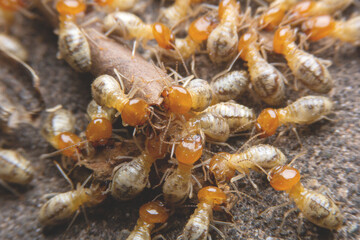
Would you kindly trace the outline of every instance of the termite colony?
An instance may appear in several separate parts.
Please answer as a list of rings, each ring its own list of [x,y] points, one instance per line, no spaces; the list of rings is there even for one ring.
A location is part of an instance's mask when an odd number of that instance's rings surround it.
[[[95,76],[91,84],[92,101],[87,105],[88,125],[79,132],[75,125],[75,118],[69,110],[62,108],[50,110],[41,128],[42,135],[57,151],[44,155],[43,160],[61,154],[61,165],[55,161],[56,166],[72,187],[71,191],[56,194],[41,206],[38,219],[42,226],[49,227],[67,223],[70,228],[80,211],[87,207],[103,206],[103,201],[137,201],[144,189],[151,189],[157,198],[141,206],[137,223],[127,239],[151,239],[151,235],[164,233],[171,224],[172,217],[197,194],[198,204],[177,239],[208,239],[210,226],[216,230],[214,237],[233,239],[213,226],[213,211],[230,212],[247,197],[261,204],[261,189],[253,181],[250,175],[254,171],[267,176],[271,186],[277,191],[286,191],[307,220],[320,227],[337,231],[343,227],[344,218],[340,209],[329,196],[307,189],[300,183],[300,172],[288,164],[287,156],[274,144],[287,138],[283,132],[275,133],[282,124],[293,130],[301,148],[306,149],[294,125],[308,125],[326,118],[334,111],[334,103],[328,95],[337,84],[328,71],[329,62],[317,57],[303,49],[307,46],[300,38],[305,36],[307,41],[316,41],[328,37],[355,45],[360,45],[360,19],[338,20],[341,12],[351,5],[352,1],[321,0],[317,1],[275,0],[267,6],[233,0],[210,1],[192,0],[176,0],[157,9],[148,5],[155,15],[142,20],[138,5],[146,6],[147,1],[125,0],[63,0],[45,1],[39,0],[34,3],[54,24],[58,37],[59,56],[78,72],[89,72]],[[9,150],[0,150],[0,179],[10,183],[27,184],[34,176],[34,171],[23,157]],[[20,0],[0,0],[0,25],[9,26],[13,12],[27,6]],[[196,60],[200,58],[219,66],[206,73],[207,79],[198,78]],[[67,173],[76,173],[78,169],[91,170],[75,187]],[[240,191],[235,182],[246,175],[253,188],[252,192]],[[25,62],[27,56],[20,52],[21,46],[11,45],[5,50]],[[287,75],[269,60],[280,57],[291,73]],[[298,90],[297,79],[301,82],[299,98],[287,104],[287,96]],[[227,219],[229,227],[237,230],[241,237],[239,221]],[[256,101],[261,108],[251,109]],[[0,43],[6,35],[0,34]],[[283,224],[278,223],[280,232]]]

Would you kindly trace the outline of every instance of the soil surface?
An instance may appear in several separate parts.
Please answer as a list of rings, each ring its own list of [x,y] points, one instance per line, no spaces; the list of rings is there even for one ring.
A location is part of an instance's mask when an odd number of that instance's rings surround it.
[[[288,201],[287,195],[281,192],[277,192],[271,188],[264,174],[252,173],[251,177],[258,187],[258,195],[246,177],[235,183],[240,192],[250,196],[242,196],[230,211],[234,219],[220,211],[214,214],[214,219],[229,223],[212,223],[230,239],[360,239],[360,215],[359,176],[360,161],[360,48],[344,45],[329,70],[336,82],[334,90],[329,94],[335,105],[334,113],[329,116],[332,120],[322,120],[308,126],[298,126],[297,130],[304,148],[301,149],[293,132],[288,130],[275,144],[290,160],[304,149],[308,151],[293,164],[301,171],[303,184],[312,189],[318,189],[325,186],[329,193],[338,203],[345,217],[344,227],[339,232],[332,232],[318,227],[306,220],[298,217],[299,211],[291,213],[287,218],[279,235],[276,234],[286,211],[294,207],[293,205],[276,209],[272,212],[260,216],[259,213],[268,207],[277,205]],[[9,133],[1,132],[0,139],[3,148],[17,149],[30,160],[36,171],[34,180],[26,187],[12,186],[22,194],[19,198],[0,186],[0,239],[125,239],[134,226],[138,217],[138,209],[144,203],[153,199],[161,190],[148,188],[137,198],[128,202],[118,202],[109,197],[105,202],[96,207],[87,209],[88,226],[82,213],[67,232],[65,225],[50,229],[43,229],[37,219],[39,209],[45,201],[44,194],[69,191],[70,187],[53,164],[53,160],[60,161],[60,157],[41,159],[39,155],[55,151],[40,135],[41,120],[36,126],[21,124],[19,128]],[[73,112],[77,120],[77,132],[83,131],[87,125],[86,112],[87,103],[91,100],[90,85],[94,77],[88,74],[78,74],[63,61],[56,58],[57,50],[57,37],[50,26],[39,20],[30,20],[18,15],[11,33],[18,38],[29,51],[29,63],[40,76],[40,88],[47,108],[51,108],[59,104]],[[166,239],[176,239],[194,210],[197,201],[196,196],[188,201],[171,216],[166,227],[158,232]],[[196,59],[196,71],[200,78],[209,79],[227,66],[214,66],[206,55],[199,55]],[[11,64],[1,57],[0,64],[0,81],[15,82],[24,76],[16,65]],[[266,106],[248,92],[238,103],[255,108],[258,114]],[[291,82],[287,94],[289,101],[293,101],[300,96],[314,94],[300,86],[301,91],[293,91]],[[248,139],[244,137],[234,137],[228,142],[237,149]],[[212,146],[212,152],[231,151],[225,146]],[[210,233],[213,239],[221,239],[219,234],[211,228]],[[240,61],[234,65],[234,69],[242,69],[245,65]],[[323,58],[333,59],[332,47]],[[276,138],[271,138],[266,141],[272,144]],[[39,119],[43,120],[46,115],[44,111]]]

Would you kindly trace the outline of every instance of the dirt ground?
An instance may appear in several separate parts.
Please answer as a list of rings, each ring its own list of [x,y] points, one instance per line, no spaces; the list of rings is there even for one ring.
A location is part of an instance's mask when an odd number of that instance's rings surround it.
[[[275,206],[288,200],[286,194],[274,191],[269,185],[264,174],[252,173],[251,177],[259,188],[259,197],[247,179],[241,179],[237,184],[238,190],[256,199],[259,203],[247,197],[241,198],[231,211],[234,224],[214,224],[230,239],[325,239],[360,239],[360,212],[359,179],[360,159],[360,48],[346,46],[346,50],[341,51],[338,59],[329,69],[336,83],[333,91],[330,95],[335,104],[335,113],[329,116],[335,121],[323,120],[309,126],[299,126],[297,129],[307,153],[298,159],[294,165],[304,174],[303,182],[305,186],[314,189],[326,186],[333,198],[337,201],[345,217],[344,227],[339,232],[332,232],[318,227],[304,219],[302,224],[296,213],[290,213],[278,238],[275,233],[281,223],[284,213],[294,205],[278,209],[271,213],[259,217],[260,212],[271,206]],[[40,135],[39,128],[24,124],[11,133],[0,132],[0,140],[3,148],[20,149],[36,169],[35,177],[29,186],[21,188],[14,186],[21,194],[18,198],[0,186],[0,239],[124,239],[134,226],[138,217],[138,208],[158,194],[159,190],[146,189],[143,194],[130,202],[118,202],[110,198],[100,205],[87,211],[89,222],[88,227],[83,216],[78,217],[72,227],[65,233],[66,225],[51,229],[43,229],[37,220],[38,211],[45,201],[42,196],[49,193],[69,191],[70,187],[61,176],[53,163],[54,158],[59,161],[59,157],[41,160],[39,155],[55,151]],[[20,16],[16,21],[12,34],[17,36],[29,51],[29,63],[41,77],[41,89],[47,109],[60,104],[74,113],[77,120],[77,132],[83,131],[86,126],[86,106],[91,99],[90,86],[93,79],[92,75],[75,73],[64,61],[56,59],[57,47],[57,37],[49,26],[40,21],[26,19]],[[159,232],[167,239],[176,239],[194,209],[196,198],[187,202],[170,217],[167,227]],[[276,144],[285,154],[289,160],[301,151],[293,132],[287,132]],[[200,77],[208,80],[225,66],[214,67],[206,56],[198,56],[197,61],[197,71]],[[19,69],[2,58],[0,64],[0,80],[15,81],[24,75],[19,74]],[[239,103],[255,108],[257,113],[265,107],[248,93]],[[290,89],[286,94],[290,100],[313,93],[306,91],[296,92]],[[232,138],[230,144],[239,148],[246,138]],[[230,221],[229,217],[221,213],[215,213],[214,220]],[[221,239],[215,231],[211,229],[210,233],[213,239]],[[215,146],[211,151],[230,150]],[[234,69],[243,68],[242,63],[236,63]],[[269,143],[273,142],[275,138],[270,138]],[[296,229],[301,226],[299,235]],[[42,112],[41,120],[46,115]]]

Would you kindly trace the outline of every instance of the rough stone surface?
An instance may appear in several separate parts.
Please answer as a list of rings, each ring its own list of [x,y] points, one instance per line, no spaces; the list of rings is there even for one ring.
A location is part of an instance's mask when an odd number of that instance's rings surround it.
[[[338,60],[330,67],[330,71],[336,82],[336,87],[330,94],[335,103],[335,112],[330,116],[334,121],[323,120],[309,126],[298,126],[297,130],[307,153],[298,159],[294,165],[304,174],[303,182],[306,187],[317,189],[322,185],[328,188],[332,197],[339,202],[346,221],[341,231],[334,233],[318,227],[304,219],[299,235],[299,239],[359,239],[360,198],[359,193],[360,117],[360,73],[359,69],[360,59],[360,48],[348,47],[346,51],[341,51]],[[50,229],[42,229],[36,218],[40,207],[46,200],[41,197],[45,194],[70,190],[69,186],[56,169],[51,159],[40,160],[39,155],[54,151],[39,134],[39,129],[22,124],[20,129],[10,134],[0,133],[0,141],[3,148],[21,149],[36,169],[36,176],[30,185],[22,188],[14,186],[21,193],[21,197],[16,197],[0,186],[0,239],[124,239],[134,226],[138,217],[138,208],[158,194],[159,190],[146,189],[138,198],[128,202],[118,202],[109,198],[102,204],[87,211],[89,226],[81,214],[70,229],[65,233],[66,225]],[[86,107],[91,98],[90,91],[90,84],[93,79],[91,75],[75,73],[64,61],[56,59],[57,45],[57,37],[53,34],[53,30],[40,21],[26,19],[18,17],[12,33],[19,38],[30,53],[29,63],[41,77],[41,90],[48,108],[61,104],[74,113],[77,119],[77,132],[84,131],[86,124]],[[239,180],[237,186],[240,191],[256,199],[259,203],[245,196],[241,198],[231,211],[235,223],[231,225],[215,224],[229,239],[297,239],[297,228],[301,223],[295,212],[289,215],[278,238],[276,234],[285,212],[294,205],[277,209],[273,212],[259,217],[260,212],[270,206],[274,206],[287,201],[286,194],[274,191],[269,185],[264,174],[252,173],[251,177],[259,188],[258,196],[246,178]],[[167,228],[159,232],[167,239],[176,239],[192,212],[196,198],[183,206],[169,219]],[[294,134],[289,130],[276,144],[288,156],[289,160],[301,151]],[[208,80],[225,66],[214,67],[206,55],[197,57],[197,72],[200,77]],[[17,70],[2,60],[0,66],[0,79],[13,77]],[[240,102],[259,111],[265,107],[249,93]],[[290,100],[313,93],[307,90],[296,92],[287,86],[289,90],[287,95]],[[231,221],[230,217],[222,213],[214,213],[215,220]],[[234,138],[229,142],[235,146],[240,146],[247,138]],[[230,150],[219,146],[213,146],[212,151]],[[215,231],[210,230],[213,239],[221,239]],[[236,63],[234,69],[242,68],[242,63]],[[269,143],[274,142],[275,138],[270,138]]]

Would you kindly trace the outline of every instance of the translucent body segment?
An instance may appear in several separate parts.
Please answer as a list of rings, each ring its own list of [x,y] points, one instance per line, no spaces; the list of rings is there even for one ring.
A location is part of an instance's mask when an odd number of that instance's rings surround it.
[[[154,37],[160,47],[166,49],[174,49],[173,44],[174,46],[175,38],[171,31],[168,27],[161,23],[155,23],[152,25],[152,29]]]
[[[112,133],[112,126],[111,122],[107,119],[103,118],[96,118],[89,123],[86,130],[86,138],[91,142],[96,143],[102,145],[102,144],[106,144],[107,140],[111,137]]]
[[[153,224],[156,223],[165,223],[169,216],[167,211],[163,204],[159,202],[150,202],[141,206],[141,207],[139,211],[140,218],[145,222]]]
[[[265,137],[272,136],[276,131],[279,126],[279,121],[276,110],[271,108],[266,108],[268,109],[264,109],[260,114],[255,125],[258,132],[263,132],[263,135],[261,136]]]
[[[188,33],[189,35],[195,42],[200,43],[206,40],[209,36],[212,31],[217,25],[216,19],[206,15],[199,18],[192,22],[189,28]]]
[[[145,100],[136,98],[128,101],[125,105],[122,111],[121,116],[124,123],[133,126],[143,125],[149,118],[150,114],[149,106],[146,102]]]
[[[203,148],[201,136],[196,134],[194,135],[190,135],[183,139],[180,143],[176,148],[175,153],[177,160],[181,163],[190,165],[194,163],[201,157]]]
[[[214,206],[223,204],[224,203],[225,203],[227,198],[225,193],[220,189],[217,187],[211,186],[207,186],[209,187],[205,187],[199,190],[198,194],[198,198],[200,202],[206,202]]]
[[[317,41],[323,38],[328,36],[334,31],[336,24],[332,17],[328,15],[323,15],[325,16],[320,16],[311,18],[305,21],[302,25],[302,30],[308,35],[310,40],[313,41]]]
[[[270,185],[276,190],[280,191],[289,190],[296,184],[300,181],[300,174],[298,170],[292,167],[286,166],[280,166],[282,167],[277,167],[271,171],[270,175],[269,176],[270,181]]]
[[[190,111],[190,110],[192,106],[192,101],[191,96],[187,89],[183,87],[179,86],[172,86],[174,87],[167,88],[161,93],[164,98],[163,104],[165,108],[170,110],[171,112],[180,114],[184,114]]]
[[[63,149],[68,148],[61,153],[66,156],[71,157],[75,156],[78,151],[77,149],[78,145],[75,145],[81,142],[81,139],[76,134],[69,132],[63,132],[56,136],[56,140],[58,144],[58,149]]]
[[[86,8],[86,3],[82,0],[59,0],[56,5],[56,8],[59,14],[62,15],[75,15],[79,13],[84,12]]]

